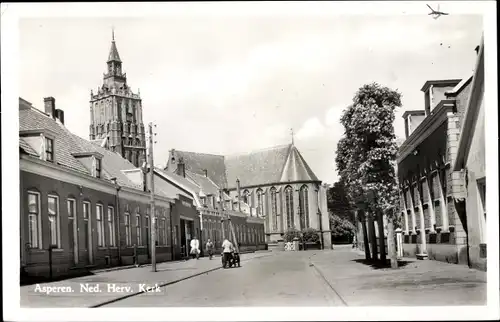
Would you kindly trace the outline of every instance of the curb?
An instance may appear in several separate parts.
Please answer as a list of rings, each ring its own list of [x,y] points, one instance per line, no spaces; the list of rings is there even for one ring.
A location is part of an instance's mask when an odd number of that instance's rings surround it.
[[[159,285],[159,287],[164,287],[192,278],[211,272],[218,270],[223,268],[220,266],[216,266],[218,267],[213,268],[185,277],[179,279],[164,283]],[[123,296],[103,302],[95,305],[89,306],[89,308],[97,308],[110,304],[129,298],[135,296],[146,293],[145,291],[140,291],[135,293],[134,293]],[[265,256],[261,256],[254,258],[243,260],[240,262],[244,262],[265,257],[272,256],[270,255],[263,255]]]

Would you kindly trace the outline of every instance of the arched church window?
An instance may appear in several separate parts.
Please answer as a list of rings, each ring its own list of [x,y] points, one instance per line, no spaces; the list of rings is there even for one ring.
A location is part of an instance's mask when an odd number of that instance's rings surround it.
[[[272,223],[272,227],[273,231],[276,231],[277,229],[277,196],[276,192],[277,192],[275,187],[273,187],[270,189],[271,199],[271,209]]]
[[[300,226],[301,229],[308,228],[309,226],[309,221],[308,200],[308,188],[305,184],[300,188],[299,192],[299,196]]]
[[[290,185],[285,188],[285,205],[287,220],[287,226],[288,228],[292,228],[294,227],[294,223],[293,202],[293,189]]]
[[[258,189],[257,192],[257,216],[263,216],[263,199],[264,197],[262,189]]]

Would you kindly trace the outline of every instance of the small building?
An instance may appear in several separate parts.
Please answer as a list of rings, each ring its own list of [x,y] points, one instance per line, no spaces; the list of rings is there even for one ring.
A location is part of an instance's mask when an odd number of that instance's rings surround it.
[[[466,218],[466,227],[469,251],[469,266],[486,271],[487,256],[486,249],[486,182],[485,147],[485,117],[484,94],[484,39],[479,47],[475,70],[471,86],[470,95],[464,112],[458,144],[457,155],[452,169],[461,174],[460,178],[463,189],[456,191],[455,198],[462,206],[460,207],[461,217]]]

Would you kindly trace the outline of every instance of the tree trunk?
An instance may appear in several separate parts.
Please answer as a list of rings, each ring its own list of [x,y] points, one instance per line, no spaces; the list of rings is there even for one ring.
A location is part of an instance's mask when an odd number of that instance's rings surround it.
[[[378,210],[377,214],[377,218],[379,235],[380,261],[385,264],[386,260],[385,241],[385,231],[384,227],[383,212]]]
[[[388,229],[388,251],[391,264],[391,268],[396,269],[398,268],[397,255],[397,251],[395,243],[394,221],[394,217],[392,216],[388,216],[387,220],[388,224],[387,231]]]
[[[377,243],[375,229],[373,218],[373,214],[367,213],[368,223],[368,228],[370,232],[370,233],[369,237],[371,242],[371,248],[372,258],[373,260],[377,260],[378,258]]]
[[[362,226],[363,233],[363,237],[365,256],[366,260],[370,260],[371,258],[369,241],[368,237],[368,233],[366,225],[366,217],[364,212],[363,211],[362,216],[360,219],[360,222]]]

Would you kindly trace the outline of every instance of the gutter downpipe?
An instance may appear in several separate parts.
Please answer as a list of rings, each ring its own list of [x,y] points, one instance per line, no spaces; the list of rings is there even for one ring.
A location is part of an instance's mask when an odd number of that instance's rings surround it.
[[[173,261],[175,259],[174,254],[173,235],[173,229],[172,212],[173,206],[171,202],[170,204],[169,214],[170,222],[170,233],[171,239],[170,237],[171,245],[171,261]]]

